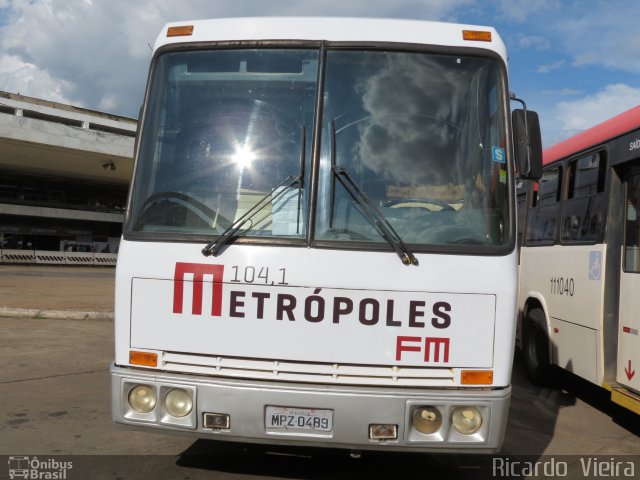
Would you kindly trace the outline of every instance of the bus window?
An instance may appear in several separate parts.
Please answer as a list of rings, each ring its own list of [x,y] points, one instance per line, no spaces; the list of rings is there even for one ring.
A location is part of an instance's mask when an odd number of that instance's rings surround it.
[[[625,272],[640,273],[640,221],[639,217],[640,211],[640,174],[630,178],[627,184],[627,203],[624,249],[624,258]]]
[[[141,140],[137,190],[133,198],[129,227],[131,231],[167,235],[212,235],[220,233],[243,215],[262,198],[271,194],[273,200],[259,212],[243,235],[248,236],[301,238],[306,230],[307,192],[291,186],[282,196],[274,189],[288,177],[306,174],[301,184],[307,186],[311,144],[310,140],[316,88],[318,52],[313,50],[240,49],[167,52],[159,56]]]
[[[351,51],[328,51],[326,74],[326,100],[324,106],[323,159],[320,172],[319,204],[316,231],[318,240],[337,242],[384,242],[373,225],[363,217],[350,195],[332,176],[331,165],[348,171],[405,242],[417,245],[468,245],[501,246],[512,238],[508,223],[507,180],[507,163],[502,159],[505,121],[498,107],[503,84],[499,65],[488,59],[409,52]]]
[[[560,203],[560,199],[562,171],[561,166],[545,171],[538,185],[538,189],[534,196],[534,203],[529,213],[526,237],[526,243],[529,245],[548,244],[553,244],[556,234],[557,228],[557,220]]]
[[[596,242],[600,237],[603,223],[604,211],[604,189],[606,173],[606,162],[600,153],[592,153],[573,162],[569,165],[568,195],[564,205],[561,238],[562,242]]]

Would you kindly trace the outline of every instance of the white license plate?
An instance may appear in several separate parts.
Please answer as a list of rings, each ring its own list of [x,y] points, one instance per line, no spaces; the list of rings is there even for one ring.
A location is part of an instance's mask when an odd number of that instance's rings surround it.
[[[287,407],[267,406],[265,412],[265,424],[267,431],[276,432],[306,433],[323,432],[331,432],[333,428],[333,410]]]

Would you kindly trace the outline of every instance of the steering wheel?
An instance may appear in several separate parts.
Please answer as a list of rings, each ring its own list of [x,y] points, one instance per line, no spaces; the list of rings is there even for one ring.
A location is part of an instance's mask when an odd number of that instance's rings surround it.
[[[455,211],[455,208],[447,202],[439,199],[427,198],[398,198],[400,199],[389,200],[385,201],[383,206],[387,208],[403,208],[407,207],[412,208],[423,208],[432,211]],[[426,205],[434,205],[440,207],[440,210],[433,210]]]
[[[211,228],[214,224],[224,229],[231,225],[231,221],[219,215],[212,209],[203,203],[188,195],[179,192],[167,191],[155,193],[146,199],[142,206],[138,215],[138,227],[141,227],[143,223],[143,218],[164,204],[164,209],[169,208],[169,213],[175,205],[194,214],[197,218],[201,220],[204,226]],[[174,222],[167,223],[166,220],[170,219],[166,211],[162,212],[162,207],[157,214],[164,221],[160,224],[166,225],[179,226],[185,222],[180,222],[173,218]]]
[[[325,231],[325,240],[328,235],[331,240],[339,240],[362,241],[371,241],[370,238],[360,233],[350,229],[346,228],[333,228]]]

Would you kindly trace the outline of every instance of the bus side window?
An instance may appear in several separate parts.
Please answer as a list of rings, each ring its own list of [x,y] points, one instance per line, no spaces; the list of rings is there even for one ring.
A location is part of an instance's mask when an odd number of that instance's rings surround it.
[[[537,191],[534,195],[534,202],[527,219],[527,228],[525,240],[527,245],[546,245],[553,244],[556,236],[558,215],[559,211],[561,192],[562,167],[554,167],[556,168],[546,170],[537,185]]]
[[[602,229],[604,213],[604,191],[606,172],[606,161],[600,151],[580,158],[570,163],[567,196],[564,207],[561,237],[561,241],[570,243],[581,242],[593,243],[599,240]]]
[[[626,218],[624,248],[624,258],[625,272],[640,273],[640,175],[635,175],[628,180],[627,185]]]

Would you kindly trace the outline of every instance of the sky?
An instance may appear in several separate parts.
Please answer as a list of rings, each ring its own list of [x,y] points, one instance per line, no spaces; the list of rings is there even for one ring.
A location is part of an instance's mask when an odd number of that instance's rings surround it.
[[[640,104],[640,2],[636,0],[355,0],[53,0],[0,0],[0,90],[136,118],[142,101],[151,53],[151,47],[165,22],[203,18],[249,16],[340,16],[404,18],[494,26],[503,38],[509,53],[510,90],[526,101],[529,108],[540,113],[544,148]]]

